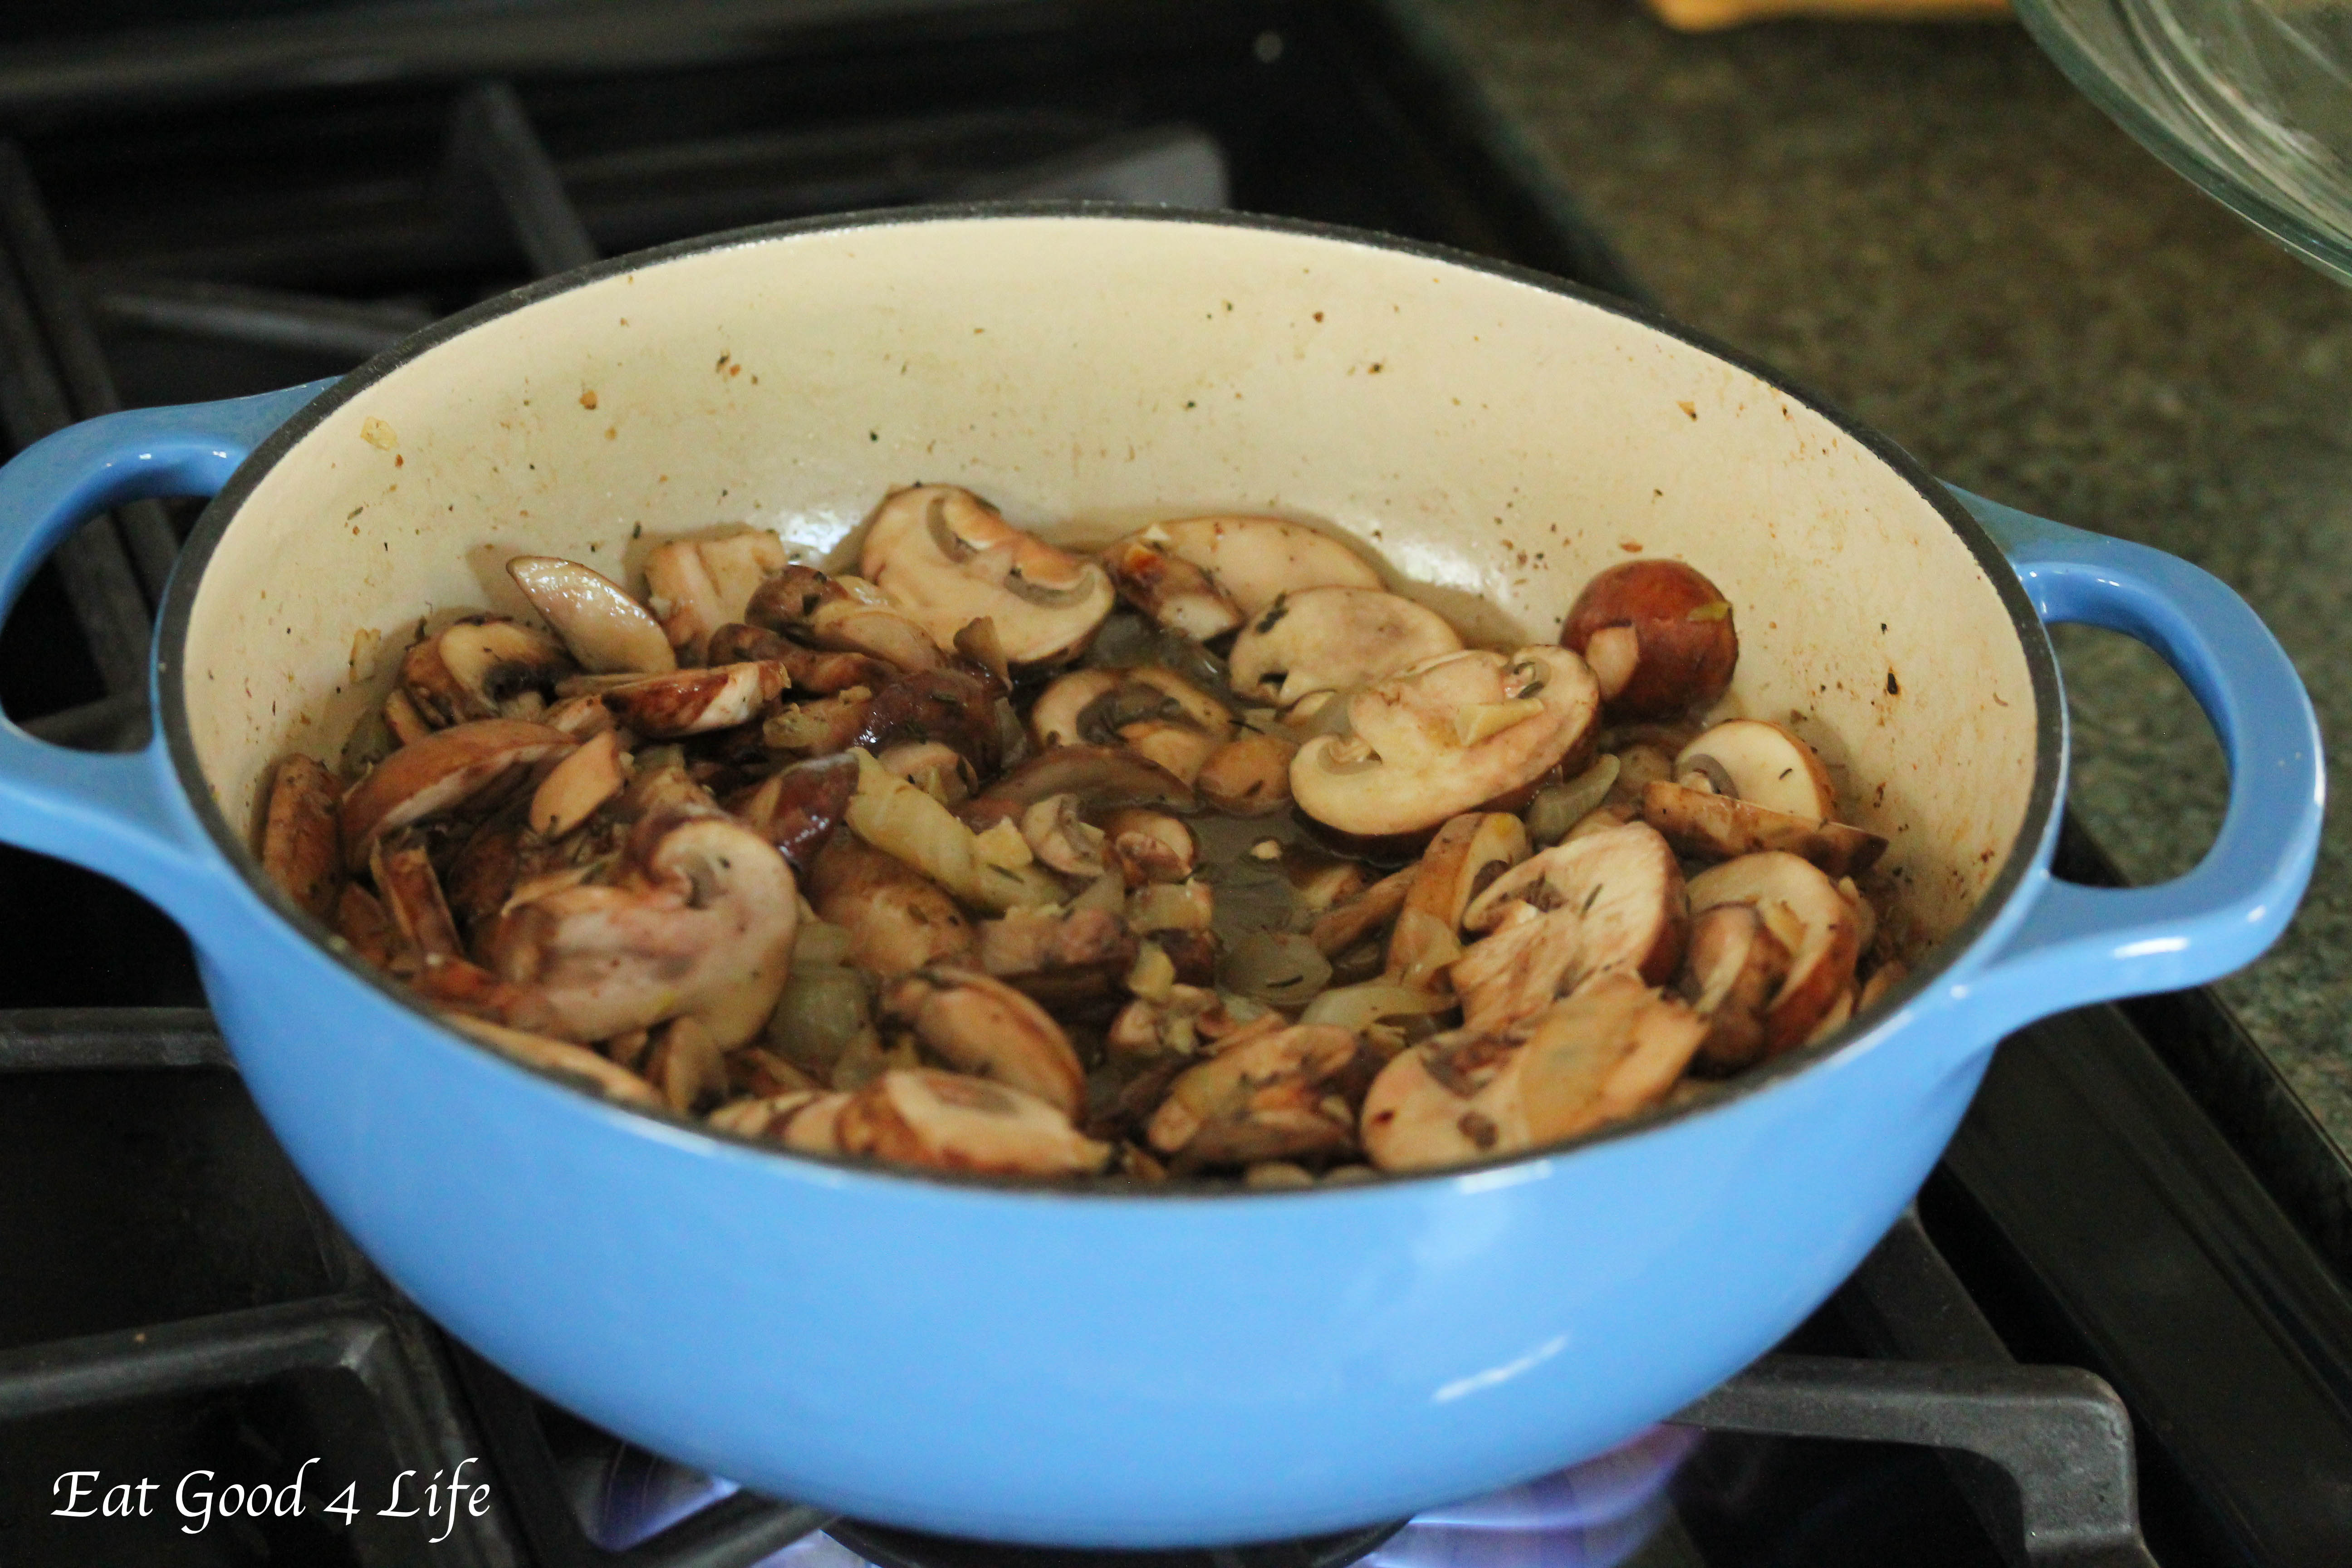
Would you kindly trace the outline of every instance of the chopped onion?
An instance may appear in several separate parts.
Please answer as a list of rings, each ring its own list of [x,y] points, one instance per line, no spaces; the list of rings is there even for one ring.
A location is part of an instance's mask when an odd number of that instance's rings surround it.
[[[1456,1005],[1454,997],[1379,980],[1374,982],[1329,990],[1316,997],[1300,1017],[1301,1024],[1330,1024],[1359,1030],[1386,1018],[1442,1013]]]
[[[1576,779],[1541,790],[1528,808],[1524,818],[1531,843],[1547,848],[1565,838],[1570,827],[1603,802],[1615,783],[1622,764],[1615,754],[1604,754]]]
[[[1241,995],[1283,1008],[1299,1007],[1309,1003],[1329,984],[1331,964],[1307,937],[1293,933],[1255,930],[1233,942],[1219,970],[1220,985]]]
[[[766,1029],[769,1043],[778,1053],[822,1081],[829,1079],[837,1061],[857,1036],[869,1030],[869,1002],[865,982],[856,971],[835,964],[795,964]]]
[[[851,932],[845,927],[804,916],[796,928],[791,961],[795,965],[839,964],[846,962],[852,944]]]

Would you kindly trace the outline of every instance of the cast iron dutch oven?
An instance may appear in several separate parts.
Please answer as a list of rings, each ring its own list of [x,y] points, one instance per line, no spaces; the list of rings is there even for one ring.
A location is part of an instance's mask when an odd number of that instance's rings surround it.
[[[127,499],[216,492],[172,581],[153,652],[154,742],[135,755],[76,754],[0,726],[0,837],[109,873],[164,907],[194,939],[211,1002],[253,1095],[305,1178],[386,1273],[449,1329],[531,1386],[614,1432],[762,1491],[934,1531],[1074,1545],[1150,1546],[1299,1535],[1391,1517],[1540,1474],[1622,1441],[1765,1352],[1843,1279],[1925,1179],[2005,1031],[2065,1006],[2206,981],[2251,961],[2285,923],[2314,864],[2324,780],[2313,710],[2279,645],[2231,590],[2182,562],[1956,494],[1882,439],[1687,331],[1540,276],[1391,239],[1251,218],[1034,207],[902,212],[752,229],[605,262],[514,292],[429,329],[342,379],[240,401],[119,414],[58,433],[0,471],[0,568],[7,601],[72,525]],[[1059,1189],[825,1163],[611,1106],[450,1032],[274,892],[247,848],[268,770],[289,748],[331,756],[423,613],[522,606],[499,568],[516,552],[569,555],[619,574],[660,538],[743,519],[816,548],[838,543],[890,488],[919,479],[970,485],[1022,521],[1117,528],[1186,512],[1277,511],[1343,530],[1380,557],[1398,585],[1495,635],[1550,640],[1585,578],[1635,552],[1696,563],[1736,604],[1742,657],[1725,710],[1791,721],[1822,744],[1860,824],[1887,837],[1908,916],[1939,942],[1883,1011],[1690,1109],[1483,1168],[1301,1193]],[[2052,879],[2067,731],[2044,618],[2109,626],[2150,644],[2186,679],[2221,735],[2233,786],[2219,843],[2188,877],[2144,890],[2093,890]]]

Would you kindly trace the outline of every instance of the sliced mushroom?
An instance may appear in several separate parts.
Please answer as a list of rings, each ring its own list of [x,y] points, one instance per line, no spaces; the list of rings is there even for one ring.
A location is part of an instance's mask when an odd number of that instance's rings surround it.
[[[1729,604],[1711,582],[1682,562],[1652,559],[1622,563],[1594,576],[1573,605],[1561,637],[1563,645],[1583,655],[1595,672],[1605,705],[1613,717],[1660,717],[1706,707],[1723,696],[1737,667],[1738,641]]]
[[[382,716],[396,748],[413,744],[433,732],[434,728],[403,690],[396,689],[385,697],[382,709]]]
[[[1517,1152],[1532,1146],[1518,1085],[1524,1050],[1518,1039],[1496,1031],[1467,1028],[1438,1036],[1395,1057],[1381,1072],[1366,1095],[1360,1120],[1361,1148],[1374,1165],[1391,1171],[1435,1169]]]
[[[509,982],[536,987],[549,999],[564,1037],[599,1040],[682,1016],[697,1019],[724,1050],[757,1035],[786,982],[799,903],[791,869],[766,838],[723,812],[671,806],[646,816],[633,829],[614,882],[569,887],[509,909],[499,922],[492,953],[498,972]]]
[[[490,718],[537,719],[545,709],[548,696],[575,668],[562,647],[545,633],[502,616],[469,616],[412,647],[403,659],[400,687],[420,716],[436,728]]]
[[[1101,562],[1121,596],[1158,625],[1205,642],[1240,626],[1244,617],[1240,610],[1202,570],[1171,554],[1163,544],[1138,534],[1113,544],[1102,553]]]
[[[1391,936],[1386,970],[1402,985],[1422,990],[1442,985],[1442,971],[1462,954],[1460,941],[1463,916],[1472,899],[1512,867],[1528,858],[1530,843],[1520,819],[1505,813],[1473,813],[1452,818],[1439,829],[1422,858]]]
[[[1420,832],[1535,784],[1582,749],[1591,735],[1598,710],[1597,687],[1580,658],[1565,649],[1538,647],[1510,655],[1476,649],[1440,658],[1376,683],[1348,700],[1349,736],[1318,735],[1301,747],[1289,770],[1293,795],[1307,816],[1342,833],[1369,837]],[[1466,714],[1511,704],[1515,721],[1490,733],[1463,723]],[[1517,706],[1535,699],[1532,710]]]
[[[1859,951],[1859,925],[1853,910],[1822,870],[1798,857],[1779,851],[1746,856],[1710,868],[1691,880],[1688,891],[1694,914],[1728,902],[1751,905],[1790,954],[1789,973],[1764,1016],[1765,1051],[1775,1055],[1804,1042],[1852,983]]]
[[[1389,875],[1317,918],[1308,931],[1309,940],[1326,957],[1337,957],[1392,922],[1402,907],[1420,868],[1416,864]]]
[[[853,743],[875,752],[905,742],[938,742],[955,748],[982,778],[996,773],[1001,763],[1001,744],[993,710],[993,693],[981,679],[961,670],[943,668],[902,676],[876,689]]]
[[[370,870],[379,896],[406,947],[423,958],[464,956],[452,914],[423,840],[412,831],[379,838],[371,851]]]
[[[739,1101],[712,1113],[707,1123],[720,1130],[776,1143],[800,1153],[835,1155],[842,1152],[837,1136],[839,1113],[852,1097],[847,1093],[796,1091],[762,1099]]]
[[[447,1014],[442,1019],[452,1027],[523,1064],[569,1079],[608,1100],[649,1110],[668,1110],[667,1102],[642,1079],[582,1046],[461,1015]]]
[[[1217,810],[1243,816],[1270,815],[1286,809],[1291,804],[1289,768],[1298,748],[1295,742],[1275,735],[1252,731],[1225,742],[1204,760],[1192,783],[1202,800]]]
[[[1022,1090],[1075,1118],[1085,1103],[1085,1072],[1059,1024],[1036,1003],[1003,981],[975,970],[933,965],[905,974],[885,989],[881,1000],[884,1010],[911,1025],[926,1047],[958,1070],[981,1076]]]
[[[1087,738],[1081,734],[1081,719],[1097,700],[1113,693],[1127,681],[1126,671],[1103,668],[1084,668],[1058,676],[1040,693],[1030,710],[1029,730],[1039,750],[1085,742]]]
[[[770,530],[743,530],[707,539],[673,541],[656,547],[644,562],[650,607],[672,647],[686,655],[685,663],[702,663],[711,634],[724,625],[746,621],[746,608],[754,592],[768,576],[785,568],[788,559],[781,540]]]
[[[1463,1003],[1465,1028],[1505,1028],[1525,1020],[1602,971],[1623,968],[1654,985],[1673,978],[1681,959],[1689,914],[1682,876],[1670,847],[1645,825],[1635,824],[1565,841],[1501,874],[1463,913],[1465,928],[1494,933],[1471,944],[1447,973]]]
[[[558,730],[523,721],[485,720],[440,730],[388,755],[371,773],[344,795],[339,811],[345,867],[355,871],[363,866],[378,836],[428,818],[464,810],[488,812],[528,781],[534,765],[570,752],[576,742]]]
[[[665,1024],[654,1034],[649,1048],[635,1068],[663,1097],[671,1109],[682,1114],[692,1114],[713,1105],[727,1094],[730,1081],[725,1055],[708,1029],[697,1019],[688,1016]]]
[[[1834,877],[1869,868],[1888,847],[1885,838],[1840,823],[1812,820],[1762,807],[1748,801],[1667,782],[1653,782],[1645,787],[1641,816],[1667,838],[1679,852],[1696,858],[1722,860],[1770,849],[1797,854]]]
[[[1230,660],[1233,686],[1238,693],[1288,708],[1311,693],[1351,690],[1464,647],[1459,633],[1443,616],[1411,600],[1373,588],[1329,586],[1307,589],[1281,596],[1251,619],[1234,644]]]
[[[1270,517],[1208,516],[1153,523],[1132,537],[1133,542],[1154,548],[1202,574],[1213,591],[1230,603],[1242,619],[1255,618],[1282,595],[1328,585],[1376,589],[1383,586],[1378,572],[1346,542],[1301,524]],[[1151,615],[1150,606],[1137,599],[1138,606]]]
[[[1676,1083],[1707,1031],[1706,1022],[1679,998],[1653,990],[1630,973],[1615,972],[1598,976],[1532,1022],[1519,1073],[1519,1088],[1528,1131],[1539,1145],[1569,1138],[1625,1117],[1662,1100]]]
[[[313,758],[296,752],[283,759],[274,772],[263,835],[262,865],[272,882],[294,902],[322,921],[331,916],[343,879],[337,807],[341,789],[324,765]]]
[[[1709,1026],[1698,1056],[1710,1068],[1725,1073],[1744,1068],[1760,1058],[1765,1048],[1764,1015],[1789,973],[1790,952],[1751,906],[1722,903],[1693,916],[1679,991]]]
[[[334,931],[354,953],[381,970],[393,972],[404,963],[402,944],[397,931],[379,900],[359,885],[346,882],[341,889],[333,915]],[[406,967],[414,968],[414,955],[406,955]]]
[[[724,1054],[728,1089],[734,1094],[763,1099],[819,1089],[816,1079],[786,1058],[761,1046],[746,1046]]]
[[[992,619],[1006,658],[1015,668],[1048,665],[1074,657],[1087,647],[1117,600],[1108,578],[1098,565],[1067,553],[1008,523],[995,509],[967,489],[925,485],[897,492],[882,502],[866,536],[860,571],[942,648],[952,648],[957,633],[977,617]]]
[[[524,555],[512,558],[506,566],[510,578],[557,633],[580,668],[591,673],[665,673],[677,667],[673,648],[656,619],[617,584],[584,564],[557,557]]]
[[[1111,1146],[1085,1137],[1054,1106],[1005,1085],[930,1069],[897,1069],[886,1072],[851,1098],[837,1115],[836,1134],[842,1152],[928,1168],[981,1173],[1051,1176],[1098,1173],[1114,1153]]]
[[[855,757],[841,753],[790,765],[727,802],[727,808],[753,826],[779,848],[796,870],[806,870],[844,818],[859,774]]]
[[[973,929],[947,892],[898,859],[845,834],[835,836],[815,857],[810,873],[810,898],[821,920],[845,928],[851,934],[850,962],[872,974],[887,977],[969,954],[976,942]]]
[[[1349,1153],[1356,1148],[1353,1105],[1376,1069],[1353,1031],[1327,1025],[1301,1025],[1272,1031],[1229,1047],[1176,1078],[1147,1128],[1150,1145],[1181,1170],[1244,1165],[1265,1160],[1321,1159]]]
[[[782,662],[752,662],[706,668],[682,669],[606,690],[603,699],[618,721],[645,737],[671,738],[712,731],[751,722],[789,686],[789,676]]]
[[[1139,808],[1118,808],[1103,814],[1099,822],[1108,855],[1129,888],[1150,882],[1181,882],[1192,876],[1199,861],[1199,844],[1192,831],[1183,821],[1163,812]]]
[[[761,723],[761,742],[772,752],[820,759],[844,752],[857,742],[859,735],[866,731],[874,693],[866,688],[854,686],[819,700],[782,705]]]
[[[1036,859],[1052,868],[1068,875],[1091,879],[1101,876],[1106,869],[1104,832],[1080,818],[1076,795],[1066,794],[1049,796],[1026,807],[1019,829]]]
[[[529,815],[530,827],[545,839],[566,837],[624,787],[628,778],[617,731],[609,730],[588,740],[555,765],[533,795]]]
[[[1784,728],[1760,720],[1733,720],[1713,726],[1690,742],[1675,760],[1675,778],[1689,783],[1687,775],[1697,773],[1716,791],[1764,808],[1817,823],[1833,818],[1836,809],[1835,795],[1825,766],[1811,747]]]
[[[1114,1000],[1139,960],[1139,941],[1118,911],[1093,908],[1066,910],[1015,910],[998,920],[981,921],[979,928],[979,967],[1058,1015]]]
[[[793,564],[767,578],[751,596],[742,619],[751,626],[783,634],[820,649],[865,654],[907,672],[940,668],[946,661],[940,648],[922,626],[884,603],[866,599],[852,588],[811,567]]]
[[[1160,766],[1122,748],[1063,744],[1040,753],[987,785],[974,801],[1024,808],[1052,795],[1075,794],[1088,812],[1124,806],[1144,806],[1180,811],[1192,811],[1197,803],[1191,788]]]

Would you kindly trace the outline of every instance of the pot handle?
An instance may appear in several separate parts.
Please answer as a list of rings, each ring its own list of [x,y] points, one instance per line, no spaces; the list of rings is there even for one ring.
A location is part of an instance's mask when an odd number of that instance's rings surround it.
[[[114,413],[60,429],[25,448],[0,468],[0,617],[12,609],[35,572],[76,527],[102,510],[139,499],[215,495],[257,444],[334,382],[328,380],[249,397]],[[203,853],[206,843],[178,784],[159,734],[135,753],[79,752],[42,742],[0,715],[0,840],[75,862],[133,887],[185,921],[211,880]],[[160,711],[154,674],[150,670],[150,713]]]
[[[2205,984],[2246,965],[2271,945],[2290,921],[2312,873],[2320,837],[2326,784],[2319,731],[2311,701],[2287,653],[2242,598],[2215,576],[2168,553],[2040,519],[1954,488],[1952,492],[1994,537],[2045,622],[2087,624],[2123,633],[2147,646],[2179,674],[2207,713],[2229,762],[2231,786],[2224,819],[2213,846],[2190,872],[2156,886],[2119,889],[2085,887],[2038,873],[2042,886],[2024,917],[1986,968],[1962,986],[2022,1020],[2095,1002]]]

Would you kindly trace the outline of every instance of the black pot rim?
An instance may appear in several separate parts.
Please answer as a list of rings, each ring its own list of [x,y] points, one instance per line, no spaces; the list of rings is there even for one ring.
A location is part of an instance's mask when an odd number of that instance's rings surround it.
[[[2036,864],[2058,806],[2067,733],[2054,655],[2043,626],[2010,563],[1983,527],[1948,490],[1897,444],[1764,363],[1656,310],[1546,273],[1443,246],[1349,227],[1263,215],[1087,202],[940,204],[856,212],[737,228],[611,258],[520,287],[429,325],[354,369],[296,413],[252,451],[202,513],[182,550],[157,620],[161,731],[176,776],[206,835],[248,889],[352,975],[475,1049],[578,1093],[576,1086],[458,1034],[412,993],[349,951],[324,924],[278,889],[213,795],[196,757],[186,706],[184,642],[205,568],[243,505],[275,465],[331,415],[390,374],[475,327],[592,283],[700,255],[823,232],[975,219],[1087,219],[1218,226],[1287,234],[1412,256],[1559,294],[1643,325],[1737,367],[1820,416],[1894,470],[1943,518],[1977,561],[2007,610],[2026,659],[2036,709],[2035,771],[2026,809],[2004,865],[1967,917],[1938,946],[1937,959],[1907,974],[1879,1004],[1885,1017],[1927,989],[1997,921]],[[1355,1187],[1256,1190],[1209,1180],[1069,1182],[931,1172],[801,1153],[676,1117],[674,1124],[777,1158],[888,1181],[1076,1198],[1192,1197],[1257,1201],[1330,1199],[1532,1164],[1710,1113],[1769,1088],[1857,1045],[1875,1030],[1848,1028],[1730,1079],[1695,1102],[1632,1117],[1554,1145],[1430,1172],[1387,1174]]]

